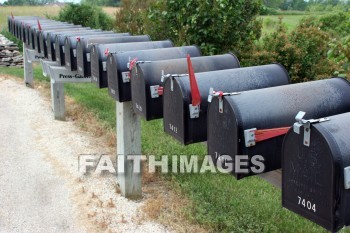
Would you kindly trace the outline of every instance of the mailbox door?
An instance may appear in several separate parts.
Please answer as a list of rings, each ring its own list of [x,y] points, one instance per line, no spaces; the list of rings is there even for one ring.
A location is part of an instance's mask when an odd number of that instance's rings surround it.
[[[186,137],[184,129],[187,122],[187,117],[185,116],[186,108],[188,102],[183,101],[183,97],[181,87],[178,82],[173,82],[173,84],[169,81],[167,81],[164,86],[164,90],[173,90],[171,91],[165,91],[163,96],[164,104],[171,105],[171,108],[163,108],[164,119],[167,118],[163,122],[164,131],[172,136],[183,144],[186,144]],[[168,99],[172,99],[173,101],[166,103],[165,101]],[[171,111],[175,109],[175,111]]]
[[[282,206],[314,222],[331,231],[335,231],[335,206],[337,206],[337,198],[336,193],[335,177],[336,175],[332,153],[328,143],[320,133],[313,128],[312,130],[310,147],[303,145],[304,138],[303,134],[296,134],[292,130],[286,135],[282,151],[283,156],[282,165],[283,172],[282,185]],[[302,127],[301,132],[305,131]]]

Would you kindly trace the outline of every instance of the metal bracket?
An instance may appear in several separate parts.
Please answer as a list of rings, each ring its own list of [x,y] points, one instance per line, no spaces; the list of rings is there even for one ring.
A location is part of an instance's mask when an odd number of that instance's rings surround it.
[[[250,129],[244,130],[245,146],[247,147],[251,147],[256,145],[255,137],[255,133],[257,129],[258,128],[254,128]]]
[[[150,86],[151,98],[159,98],[160,94],[159,93],[160,85],[153,85],[155,86]]]
[[[103,70],[103,71],[107,71],[107,66],[106,61],[104,61],[102,62]]]
[[[76,51],[76,49],[73,49],[73,56],[76,57],[77,56]]]
[[[303,125],[304,129],[304,138],[303,143],[305,146],[309,146],[311,142],[310,143],[311,131],[311,124],[315,123],[319,123],[330,120],[331,119],[327,117],[325,118],[314,119],[306,120],[303,119],[306,113],[302,111],[301,111],[296,115],[295,120],[297,121],[293,126],[293,130],[296,134],[300,134],[300,129]]]
[[[240,92],[224,93],[225,92],[218,91],[218,92],[213,90],[213,88],[210,88],[208,97],[208,101],[209,103],[212,102],[213,97],[218,97],[219,99],[219,112],[222,113],[223,113],[223,96],[227,96],[238,95],[242,93]]]
[[[91,62],[91,54],[90,53],[86,53],[86,56],[87,62]]]
[[[191,103],[189,106],[190,116],[191,119],[198,118],[199,118],[200,109],[200,105],[195,105],[194,107]]]
[[[350,166],[345,168],[344,169],[344,183],[345,189],[350,189]]]
[[[131,75],[129,71],[125,71],[127,72],[122,72],[122,77],[123,83],[129,83],[131,78],[130,75]]]
[[[188,76],[188,74],[166,74],[165,76],[164,71],[165,70],[162,70],[161,77],[161,82],[163,83],[169,78],[171,78],[171,91],[173,91],[173,79],[176,77],[181,77]]]
[[[63,44],[62,48],[62,52],[65,53],[65,46]]]
[[[162,70],[161,75],[161,82],[164,83],[168,78],[173,77],[171,78],[178,77],[188,76],[188,74],[164,74],[164,70]]]

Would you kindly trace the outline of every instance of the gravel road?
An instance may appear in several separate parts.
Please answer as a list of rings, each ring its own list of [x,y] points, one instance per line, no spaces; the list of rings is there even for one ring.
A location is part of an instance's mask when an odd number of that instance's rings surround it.
[[[169,232],[167,228],[156,223],[145,220],[139,208],[144,204],[142,201],[136,202],[125,199],[116,191],[116,181],[114,176],[82,176],[78,171],[78,157],[82,154],[101,154],[110,152],[96,142],[92,135],[82,131],[71,122],[54,121],[49,101],[44,99],[37,90],[28,88],[18,81],[8,78],[0,77],[0,221],[0,232],[102,232]]]

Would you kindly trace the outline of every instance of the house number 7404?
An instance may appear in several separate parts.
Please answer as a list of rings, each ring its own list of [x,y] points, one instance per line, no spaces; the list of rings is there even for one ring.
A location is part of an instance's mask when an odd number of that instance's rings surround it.
[[[316,212],[316,204],[312,204],[311,202],[304,199],[299,196],[298,197],[298,205],[300,205],[309,210],[313,210],[311,211]]]

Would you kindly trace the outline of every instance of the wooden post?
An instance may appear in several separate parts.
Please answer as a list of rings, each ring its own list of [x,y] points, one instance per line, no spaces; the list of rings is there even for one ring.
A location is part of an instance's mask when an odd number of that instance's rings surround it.
[[[23,47],[24,65],[24,81],[26,85],[26,86],[30,87],[34,87],[33,80],[34,79],[33,74],[33,65],[32,61],[29,60],[28,49],[27,51],[25,43],[23,43]]]
[[[127,158],[128,155],[132,155],[141,156],[141,130],[140,117],[134,112],[131,101],[122,103],[116,101],[116,109],[117,131],[117,147],[118,175],[117,179],[123,196],[130,199],[138,199],[142,197],[141,180],[141,172],[134,171],[134,167],[135,163],[140,163],[135,165],[141,165],[141,160],[131,160]]]
[[[276,187],[280,189],[282,188],[282,170],[280,169],[277,170],[265,173],[259,174],[258,176],[263,179],[270,183]]]
[[[62,83],[58,83],[51,80],[51,89],[52,107],[53,111],[55,120],[60,120],[64,121],[65,119],[65,108],[64,89],[64,84]]]

